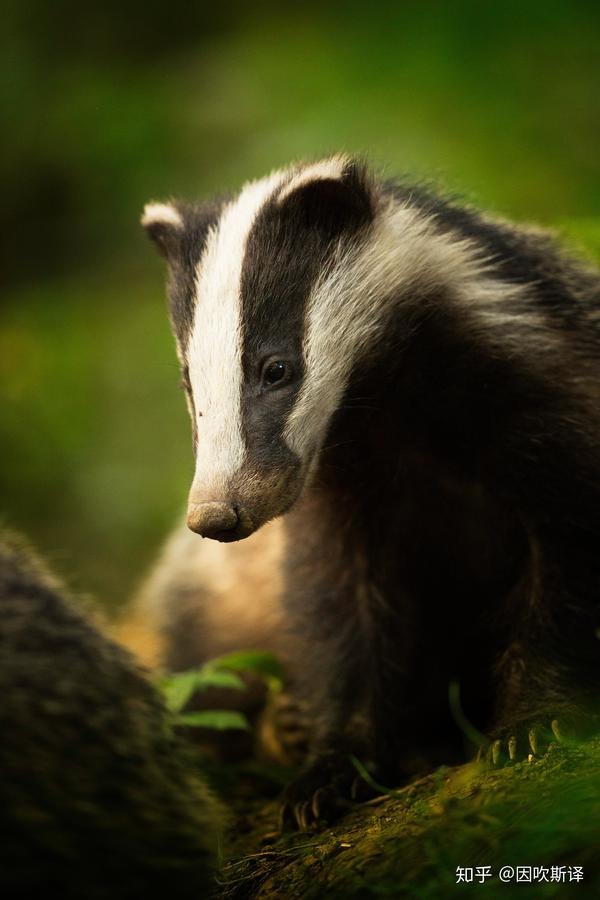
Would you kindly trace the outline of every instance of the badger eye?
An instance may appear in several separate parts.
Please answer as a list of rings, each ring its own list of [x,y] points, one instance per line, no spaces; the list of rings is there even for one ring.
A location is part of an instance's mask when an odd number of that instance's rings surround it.
[[[282,381],[287,376],[287,368],[284,362],[277,360],[267,364],[263,370],[262,378],[264,383],[268,386],[274,385]]]

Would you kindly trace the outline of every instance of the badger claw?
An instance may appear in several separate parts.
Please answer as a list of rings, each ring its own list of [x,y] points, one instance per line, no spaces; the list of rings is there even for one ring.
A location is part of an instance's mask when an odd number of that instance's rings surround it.
[[[480,748],[477,756],[478,760],[484,760],[490,768],[500,768],[520,761],[538,759],[544,756],[554,735],[560,738],[560,729],[557,721],[553,720],[551,727],[546,727],[538,723],[514,727],[499,736],[492,738],[491,743],[484,754]]]
[[[350,791],[356,772],[347,757],[341,754],[328,753],[302,772],[296,780],[286,789],[280,813],[280,830],[295,829],[306,831],[318,824],[337,818],[350,803]]]
[[[294,808],[294,814],[299,827],[299,830],[304,832],[308,831],[310,824],[312,824],[313,818],[311,814],[311,806],[310,801],[302,801],[304,802],[297,803]]]
[[[280,813],[280,830],[295,829],[306,831],[323,823],[332,821],[350,807],[352,801],[362,801],[373,796],[374,792],[357,773],[347,754],[335,753],[327,753],[309,767],[286,789]]]
[[[528,739],[531,752],[535,758],[540,755],[540,739],[538,731],[536,728],[531,728],[528,733]]]
[[[502,742],[499,738],[492,743],[491,747],[491,751],[492,763],[494,767],[500,766],[505,760],[502,746]]]

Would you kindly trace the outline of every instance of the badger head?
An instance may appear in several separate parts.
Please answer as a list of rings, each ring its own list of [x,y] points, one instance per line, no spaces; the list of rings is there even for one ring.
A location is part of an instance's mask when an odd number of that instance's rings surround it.
[[[299,496],[316,462],[329,422],[344,389],[356,336],[349,340],[353,315],[339,316],[343,298],[336,286],[367,238],[375,216],[375,191],[363,167],[340,155],[314,164],[297,166],[246,185],[235,199],[194,206],[176,202],[147,204],[141,221],[167,260],[169,305],[193,429],[196,466],[189,496],[188,523],[193,532],[222,541],[239,540],[289,509]]]

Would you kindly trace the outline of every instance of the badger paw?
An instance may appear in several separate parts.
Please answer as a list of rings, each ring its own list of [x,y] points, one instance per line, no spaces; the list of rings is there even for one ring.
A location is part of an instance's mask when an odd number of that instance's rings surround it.
[[[496,769],[522,761],[531,761],[544,757],[552,743],[566,745],[584,736],[589,730],[589,721],[584,728],[583,723],[578,724],[571,718],[555,718],[545,722],[538,721],[526,723],[522,722],[500,730],[491,737],[489,744],[480,747],[476,759],[491,768]]]
[[[358,774],[347,754],[332,752],[323,755],[301,773],[286,789],[280,811],[280,830],[296,829],[304,832],[333,821],[338,818],[351,807],[352,803],[366,800],[373,796],[374,792]]]

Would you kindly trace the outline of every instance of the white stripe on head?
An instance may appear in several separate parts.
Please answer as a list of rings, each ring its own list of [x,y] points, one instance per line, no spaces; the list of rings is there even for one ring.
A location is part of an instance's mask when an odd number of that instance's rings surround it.
[[[287,177],[287,172],[276,172],[266,178],[246,185],[238,197],[226,206],[217,225],[210,231],[204,251],[197,268],[194,322],[187,349],[189,373],[196,410],[201,417],[197,423],[199,436],[196,469],[192,493],[226,489],[228,481],[240,468],[244,455],[241,400],[242,374],[241,277],[248,236],[260,209]]]
[[[141,221],[142,226],[146,228],[156,224],[161,224],[173,226],[179,228],[183,228],[183,220],[179,212],[172,204],[153,202],[145,205],[142,216]]]
[[[428,218],[414,208],[390,199],[384,200],[365,239],[339,251],[338,260],[315,285],[308,301],[304,350],[306,376],[300,393],[286,425],[284,436],[291,449],[302,459],[310,457],[321,445],[331,417],[341,400],[353,368],[377,345],[395,308],[406,317],[408,341],[411,328],[411,305],[423,302],[422,297],[435,294],[436,288],[445,289],[465,314],[465,327],[480,333],[482,339],[494,339],[495,326],[502,326],[498,338],[504,343],[511,342],[511,336],[522,337],[524,330],[540,337],[540,317],[516,307],[524,295],[525,288],[504,283],[494,274],[475,243],[437,229],[433,218]]]

